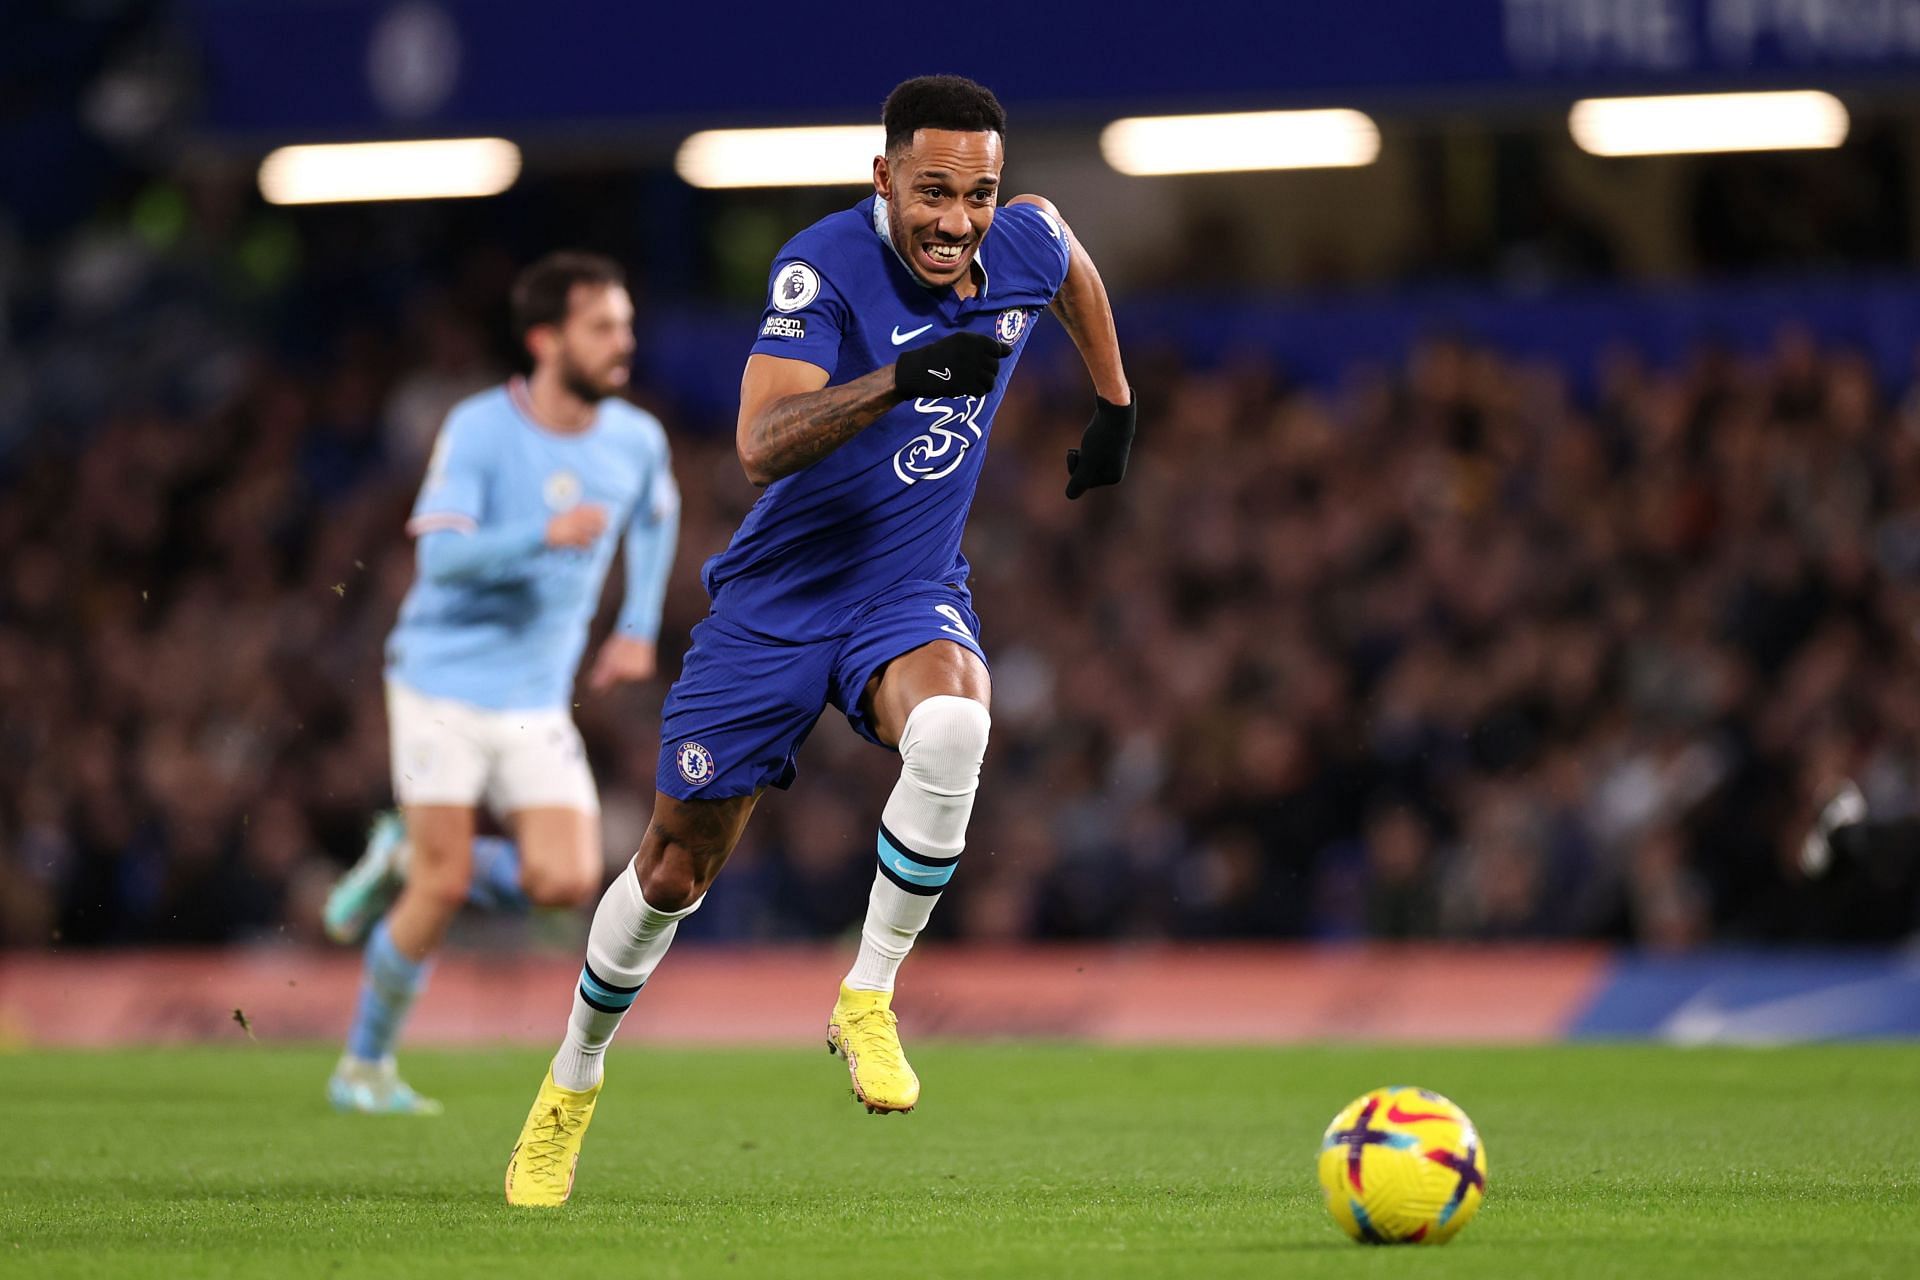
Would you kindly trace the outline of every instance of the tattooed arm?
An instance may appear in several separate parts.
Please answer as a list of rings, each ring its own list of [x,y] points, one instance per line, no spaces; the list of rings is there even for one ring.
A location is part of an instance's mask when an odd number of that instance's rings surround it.
[[[960,331],[902,353],[893,364],[838,387],[824,387],[827,371],[806,361],[752,354],[743,381],[741,414],[737,427],[737,448],[748,477],[760,487],[807,467],[845,443],[898,403],[918,397],[985,396],[997,386],[1000,363],[1013,348],[983,334]]]
[[[877,369],[851,382],[827,388],[828,371],[803,361],[758,354],[750,356],[743,377],[736,440],[738,455],[749,480],[758,488],[804,468],[841,446],[900,402],[893,365]]]
[[[1115,406],[1126,406],[1131,399],[1108,295],[1095,265],[1049,199],[1027,193],[1010,199],[1009,205],[1031,204],[1040,208],[1057,222],[1068,239],[1070,255],[1067,275],[1050,308],[1076,346],[1091,375],[1097,395]]]

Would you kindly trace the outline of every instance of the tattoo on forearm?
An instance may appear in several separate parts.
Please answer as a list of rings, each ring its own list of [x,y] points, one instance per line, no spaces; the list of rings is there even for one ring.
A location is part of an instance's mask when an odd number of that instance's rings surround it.
[[[778,400],[761,413],[751,429],[755,456],[761,471],[769,482],[803,469],[841,446],[884,414],[894,403],[890,371],[886,379],[878,380],[872,375],[848,383]]]

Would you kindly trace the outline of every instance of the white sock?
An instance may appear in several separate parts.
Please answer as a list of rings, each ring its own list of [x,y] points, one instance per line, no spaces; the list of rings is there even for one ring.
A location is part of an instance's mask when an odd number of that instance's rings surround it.
[[[871,891],[859,951],[844,985],[857,990],[892,992],[898,969],[926,924],[961,855],[990,728],[990,717],[983,704],[965,697],[941,695],[922,700],[908,716],[901,737],[902,774],[884,809],[878,843],[880,864]]]
[[[551,1065],[555,1082],[563,1088],[578,1090],[594,1087],[602,1080],[604,1054],[622,1018],[670,946],[680,920],[696,911],[705,897],[676,912],[662,912],[646,903],[631,862],[604,894],[593,918],[582,974],[575,992],[566,1036]]]

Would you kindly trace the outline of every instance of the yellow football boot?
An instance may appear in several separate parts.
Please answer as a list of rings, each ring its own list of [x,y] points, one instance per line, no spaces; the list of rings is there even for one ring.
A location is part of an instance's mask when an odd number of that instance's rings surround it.
[[[844,1054],[849,1070],[854,1097],[872,1113],[910,1112],[916,1105],[920,1090],[919,1080],[906,1059],[898,1037],[896,1017],[890,1007],[892,993],[853,990],[842,984],[826,1036],[829,1051]]]
[[[579,1092],[557,1086],[549,1069],[510,1157],[505,1176],[505,1195],[509,1204],[527,1207],[559,1207],[569,1198],[585,1133],[592,1116],[600,1086]]]

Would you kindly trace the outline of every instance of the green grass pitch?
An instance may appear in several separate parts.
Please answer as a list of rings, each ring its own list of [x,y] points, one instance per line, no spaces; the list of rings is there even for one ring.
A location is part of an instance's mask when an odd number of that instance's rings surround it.
[[[439,1119],[336,1117],[321,1098],[332,1051],[245,1044],[212,1050],[0,1054],[7,1159],[0,1163],[0,1276],[191,1276],[883,1277],[1756,1276],[1911,1276],[1920,1206],[1920,1046],[1685,1051],[1651,1047],[1138,1049],[934,1043],[917,1046],[924,1107],[912,1116],[871,1117],[851,1102],[840,1062],[816,1051],[616,1051],[571,1205],[554,1212],[511,1211],[501,1201],[503,1163],[544,1064],[531,1052],[415,1052],[402,1059],[413,1082],[448,1103]],[[1365,1249],[1337,1234],[1321,1207],[1313,1166],[1320,1132],[1341,1105],[1371,1086],[1414,1082],[1449,1094],[1473,1115],[1489,1147],[1491,1197],[1461,1238],[1440,1249]]]

